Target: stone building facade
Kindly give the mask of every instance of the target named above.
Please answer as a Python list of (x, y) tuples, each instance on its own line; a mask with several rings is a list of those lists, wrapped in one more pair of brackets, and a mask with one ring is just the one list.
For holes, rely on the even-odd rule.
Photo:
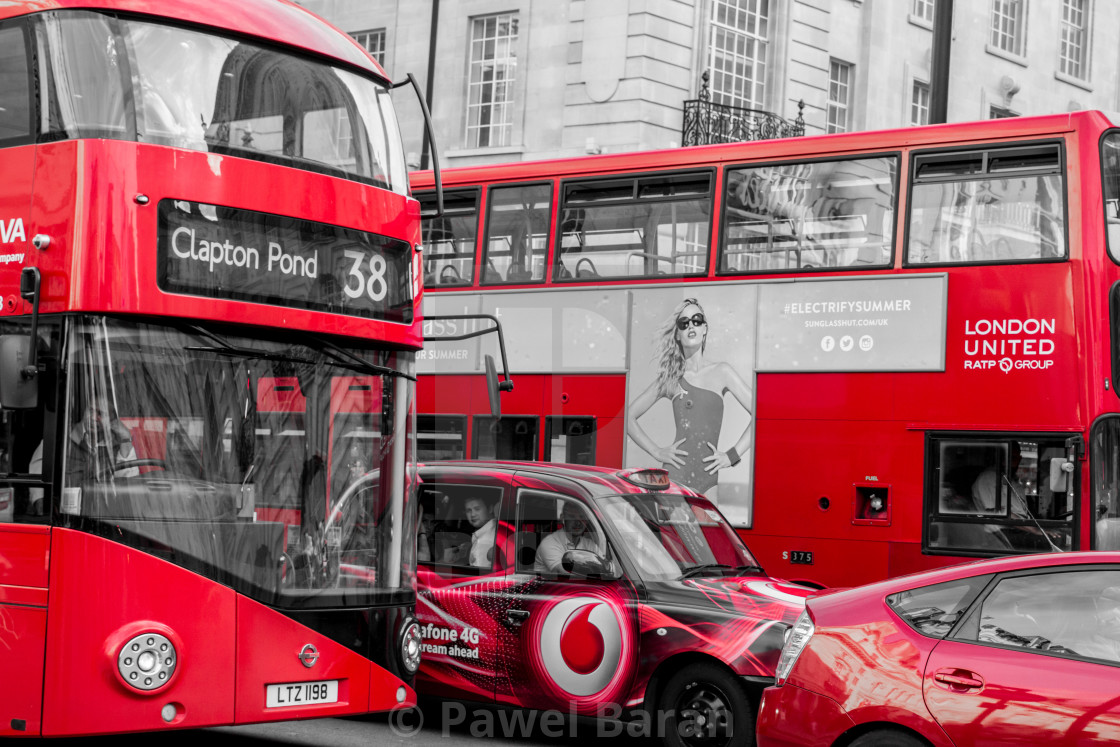
[[(444, 167), (675, 147), (681, 144), (684, 101), (697, 98), (706, 71), (714, 102), (771, 112), (791, 121), (802, 112), (807, 133), (903, 127), (928, 121), (935, 0), (302, 0), (302, 4), (355, 36), (380, 59), (395, 80), (413, 72), (423, 88), (430, 86), (441, 163)], [(1110, 43), (1111, 30), (1120, 28), (1120, 3), (1109, 0), (955, 0), (947, 119), (954, 121), (1088, 109), (1120, 110), (1120, 47)], [(395, 94), (410, 160), (419, 165), (424, 132), (419, 106), (403, 92)]]

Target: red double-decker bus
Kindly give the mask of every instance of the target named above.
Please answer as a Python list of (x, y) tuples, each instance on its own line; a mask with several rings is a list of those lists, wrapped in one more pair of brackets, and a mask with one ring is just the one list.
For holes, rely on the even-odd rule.
[[(669, 469), (672, 478), (714, 498), (770, 574), (824, 586), (856, 584), (976, 556), (1120, 547), (1120, 404), (1115, 386), (1120, 362), (1120, 130), (1108, 114), (1083, 113), (742, 143), (445, 171), (446, 213), (425, 222), (426, 313), (491, 313), (502, 320), (517, 382), (496, 419), (486, 410), (479, 358), (492, 349), (486, 341), (433, 344), (420, 358), (420, 460), (436, 458), (508, 458)], [(431, 176), (417, 174), (414, 189), (430, 189)]]
[(0, 5), (0, 547), (0, 636), (6, 656), (0, 694), (0, 736), (61, 736), (194, 727), (369, 712), (411, 706), (420, 644), (414, 615), (415, 355), (420, 346), (419, 205), (412, 197), (386, 73), (349, 37), (288, 0), (218, 3), (181, 0), (54, 0)]

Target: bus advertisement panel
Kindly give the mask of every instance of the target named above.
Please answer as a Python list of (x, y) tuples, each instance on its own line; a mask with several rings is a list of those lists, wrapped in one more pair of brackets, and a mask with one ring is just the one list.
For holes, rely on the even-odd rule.
[[(1105, 114), (1089, 113), (746, 143), (454, 170), (444, 180), (458, 207), (454, 216), (425, 220), (427, 312), (493, 314), (503, 321), (517, 387), (503, 397), (503, 416), (495, 420), (486, 409), (479, 358), (494, 351), (484, 339), (433, 344), (418, 361), (420, 458), (511, 458), (631, 467), (658, 466), (718, 504), (771, 574), (822, 586), (853, 585), (972, 558), (1012, 553), (1113, 548), (1120, 539), (1117, 476), (1120, 403), (1115, 392), (1120, 241), (1107, 241), (1120, 216), (1119, 137)], [(412, 175), (423, 205), (431, 177)]]
[(0, 627), (9, 657), (0, 691), (0, 736), (65, 736), (207, 726), (370, 712), (411, 706), (420, 645), (415, 613), (415, 356), (421, 345), (418, 202), (410, 196), (403, 149), (385, 72), (349, 37), (287, 0), (248, 0), (234, 4), (99, 0), (95, 2), (7, 3), (0, 12), (0, 296)]

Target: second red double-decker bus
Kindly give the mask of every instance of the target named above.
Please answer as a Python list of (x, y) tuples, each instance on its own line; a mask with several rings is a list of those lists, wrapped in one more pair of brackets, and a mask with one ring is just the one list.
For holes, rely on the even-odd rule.
[(414, 358), (420, 346), (419, 205), (409, 194), (404, 154), (384, 71), (346, 35), (287, 0), (247, 0), (223, 4), (182, 0), (54, 0), (0, 4), (0, 576), (0, 638), (6, 657), (0, 693), (0, 736), (60, 736), (190, 727), (370, 712), (412, 705), (420, 642), (414, 612)]
[[(712, 497), (772, 575), (822, 585), (852, 585), (971, 557), (1120, 547), (1120, 352), (1120, 131), (1117, 120), (1098, 111), (461, 169), (444, 172), (447, 212), (425, 222), (427, 313), (488, 313), (502, 320), (517, 384), (497, 420), (486, 409), (480, 358), (493, 349), (478, 341), (434, 344), (420, 361), (420, 458), (512, 458), (668, 469), (672, 478)], [(418, 173), (414, 188), (431, 188), (431, 177)]]

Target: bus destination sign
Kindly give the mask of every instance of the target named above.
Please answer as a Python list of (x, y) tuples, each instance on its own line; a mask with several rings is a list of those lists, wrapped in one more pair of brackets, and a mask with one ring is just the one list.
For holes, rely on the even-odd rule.
[(260, 303), (411, 324), (413, 318), (410, 246), (407, 242), (370, 233), (290, 217), (165, 198), (159, 205), (158, 269), (157, 282), (162, 291)]

